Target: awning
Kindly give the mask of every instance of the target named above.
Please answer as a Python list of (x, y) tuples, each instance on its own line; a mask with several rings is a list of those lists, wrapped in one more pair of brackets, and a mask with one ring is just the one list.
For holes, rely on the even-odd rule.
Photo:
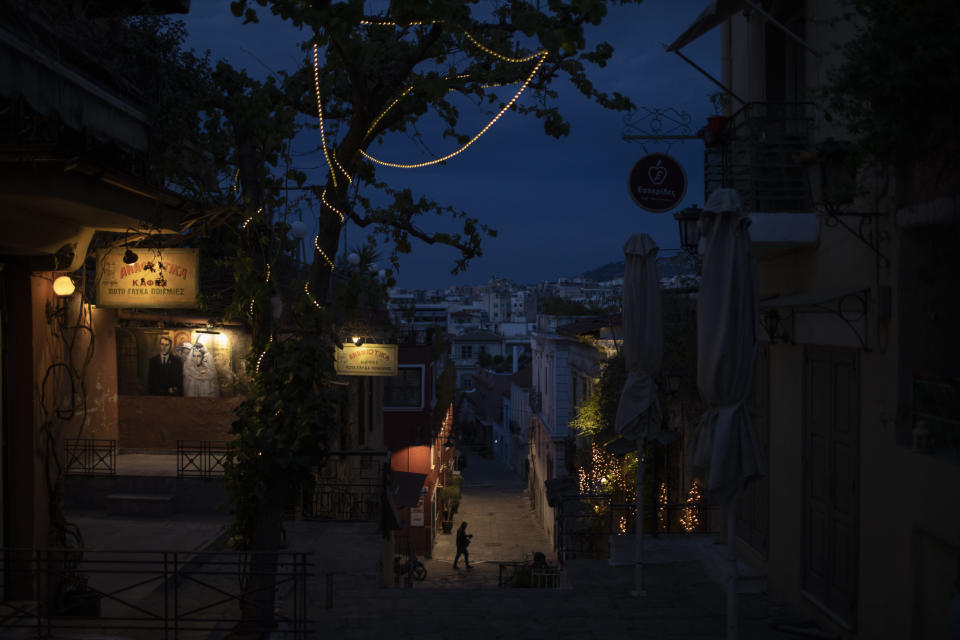
[(766, 309), (788, 308), (799, 309), (815, 308), (821, 309), (829, 303), (834, 307), (841, 304), (846, 300), (855, 301), (856, 307), (855, 311), (862, 312), (864, 296), (865, 292), (869, 291), (869, 287), (860, 286), (856, 288), (827, 290), (816, 292), (809, 292), (782, 297), (778, 296), (759, 301), (761, 310)]
[(716, 27), (737, 11), (743, 8), (744, 0), (712, 0), (688, 28), (672, 43), (665, 49), (669, 52), (678, 51), (688, 44)]
[(388, 491), (388, 497), (392, 503), (398, 507), (416, 507), (420, 498), (421, 490), (427, 477), (425, 474), (413, 473), (391, 470), (390, 474), (392, 481), (391, 485)]

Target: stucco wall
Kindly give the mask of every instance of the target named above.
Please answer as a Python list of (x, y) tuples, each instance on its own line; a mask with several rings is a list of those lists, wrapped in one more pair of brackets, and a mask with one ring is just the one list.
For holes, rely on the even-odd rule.
[(119, 396), (117, 405), (119, 422), (118, 448), (129, 450), (175, 450), (177, 439), (223, 441), (232, 439), (229, 426), (236, 418), (234, 411), (243, 398), (209, 398), (146, 396)]

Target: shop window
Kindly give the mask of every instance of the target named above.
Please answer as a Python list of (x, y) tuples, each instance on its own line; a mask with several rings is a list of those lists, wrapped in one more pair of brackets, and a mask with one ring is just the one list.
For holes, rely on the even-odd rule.
[(385, 378), (384, 399), (385, 409), (423, 409), (424, 365), (399, 365), (398, 370), (398, 375), (393, 377)]

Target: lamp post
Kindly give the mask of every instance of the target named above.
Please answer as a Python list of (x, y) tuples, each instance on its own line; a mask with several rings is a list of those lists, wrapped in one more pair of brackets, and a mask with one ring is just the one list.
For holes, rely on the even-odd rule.
[[(831, 227), (841, 226), (875, 253), (876, 269), (890, 266), (889, 258), (881, 252), (880, 245), (887, 237), (886, 232), (880, 229), (879, 220), (882, 215), (878, 212), (859, 212), (847, 210), (857, 196), (857, 166), (852, 144), (829, 137), (816, 145), (815, 150), (797, 156), (798, 163), (806, 165), (812, 203), (826, 214), (825, 225)], [(857, 222), (849, 225), (843, 218), (855, 218)]]
[(693, 258), (695, 262), (697, 275), (699, 274), (701, 266), (698, 248), (700, 237), (699, 220), (702, 209), (694, 204), (672, 215), (678, 224), (681, 248)]

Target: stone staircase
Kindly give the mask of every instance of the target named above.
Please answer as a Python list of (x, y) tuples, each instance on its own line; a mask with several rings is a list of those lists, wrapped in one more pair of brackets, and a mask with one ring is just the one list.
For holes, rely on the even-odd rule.
[(177, 513), (200, 514), (226, 514), (228, 509), (228, 499), (223, 479), (178, 478), (171, 476), (118, 475), (111, 477), (68, 476), (65, 501), (67, 508), (91, 511), (103, 511), (112, 516), (166, 517)]

